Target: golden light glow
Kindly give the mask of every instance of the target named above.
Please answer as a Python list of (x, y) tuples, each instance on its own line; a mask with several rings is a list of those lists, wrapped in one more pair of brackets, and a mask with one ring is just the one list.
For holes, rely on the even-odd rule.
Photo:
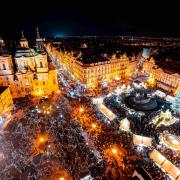
[(36, 142), (36, 146), (42, 145), (41, 144), (46, 142), (48, 139), (47, 135), (38, 135)]
[(119, 76), (115, 76), (114, 80), (115, 79), (116, 80), (120, 80), (120, 77)]
[(180, 84), (179, 86), (176, 90), (175, 89), (173, 93), (175, 97), (177, 93), (180, 92)]
[(84, 108), (80, 107), (79, 110), (80, 113), (84, 112)]
[(43, 96), (44, 94), (42, 88), (38, 87), (37, 89), (33, 91), (33, 95), (36, 96)]
[(150, 76), (148, 80), (148, 84), (153, 87), (155, 84), (155, 79), (151, 73)]
[(113, 163), (115, 159), (117, 161), (118, 165), (118, 167), (122, 167), (124, 163), (123, 160), (123, 156), (124, 158), (127, 154), (127, 151), (123, 148), (119, 146), (115, 145), (112, 145), (112, 146), (105, 148), (103, 152), (104, 152), (104, 157), (107, 162), (111, 162)]
[(91, 127), (94, 128), (96, 128), (97, 127), (95, 123), (92, 123)]
[(0, 116), (4, 115), (2, 114), (6, 115), (6, 119), (8, 119), (12, 116), (9, 114), (8, 114), (12, 108), (13, 106), (13, 102), (10, 90), (11, 89), (7, 88), (1, 92), (0, 95), (0, 100), (1, 98), (0, 105)]
[(113, 154), (117, 154), (117, 149), (113, 148), (112, 151)]
[(42, 136), (40, 139), (41, 144), (43, 141), (44, 143), (44, 138)]
[(60, 177), (59, 180), (65, 180), (65, 178), (64, 177)]
[(35, 141), (34, 140), (34, 145), (39, 153), (44, 153), (44, 147), (43, 147), (46, 142), (47, 142), (48, 138), (46, 134), (42, 134), (44, 135), (38, 135)]

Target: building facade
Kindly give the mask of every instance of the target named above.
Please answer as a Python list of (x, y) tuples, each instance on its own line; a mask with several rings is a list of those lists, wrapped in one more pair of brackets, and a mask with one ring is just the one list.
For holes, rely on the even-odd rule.
[(82, 61), (80, 61), (81, 57), (83, 58), (80, 52), (76, 57), (71, 53), (66, 51), (64, 52), (60, 51), (56, 48), (51, 45), (52, 44), (47, 44), (46, 47), (47, 51), (51, 54), (53, 58), (60, 61), (60, 64), (62, 64), (70, 71), (71, 71), (75, 78), (79, 80), (80, 82), (88, 87), (96, 87), (99, 83), (106, 82), (110, 82), (115, 79), (117, 80), (121, 80), (123, 81), (129, 77), (136, 67), (136, 60), (132, 61), (129, 61), (129, 58), (125, 54), (119, 57), (118, 58), (115, 54), (109, 57), (109, 55), (103, 58), (107, 60), (100, 61), (102, 60), (97, 58), (97, 59), (95, 63), (85, 63)]
[(149, 59), (151, 60), (146, 60), (143, 66), (143, 72), (148, 74), (151, 75), (151, 78), (154, 79), (154, 84), (155, 82), (156, 87), (174, 95), (179, 91), (180, 91), (180, 75), (176, 73), (167, 72), (163, 70), (162, 69), (157, 67), (153, 58)]
[(4, 51), (4, 42), (0, 41), (1, 45), (0, 46), (0, 86), (9, 86), (10, 90), (12, 94), (13, 98), (23, 97), (30, 94), (36, 96), (44, 96), (49, 94), (58, 90), (57, 72), (55, 68), (52, 64), (48, 62), (47, 58), (47, 54), (44, 50), (43, 43), (43, 39), (41, 39), (39, 35), (39, 31), (37, 31), (36, 46), (36, 50), (29, 47), (27, 39), (24, 36), (22, 31), (22, 37), (20, 41), (20, 47), (16, 51), (14, 56), (11, 55)]
[(6, 112), (8, 112), (12, 109), (13, 105), (12, 95), (11, 95), (9, 87), (0, 87), (0, 117)]

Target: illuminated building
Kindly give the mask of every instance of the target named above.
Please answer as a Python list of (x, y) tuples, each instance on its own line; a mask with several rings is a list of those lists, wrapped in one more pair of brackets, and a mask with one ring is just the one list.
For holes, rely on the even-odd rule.
[(163, 70), (162, 69), (157, 67), (157, 64), (156, 66), (153, 58), (149, 59), (151, 60), (146, 60), (143, 66), (143, 72), (147, 74), (151, 75), (151, 78), (154, 82), (157, 88), (162, 89), (167, 92), (169, 93), (176, 94), (179, 90), (180, 92), (180, 75), (176, 73), (167, 72)]
[(42, 96), (47, 95), (53, 92), (58, 90), (57, 74), (56, 70), (51, 63), (47, 62), (47, 54), (44, 50), (43, 39), (41, 39), (39, 33), (37, 28), (36, 50), (29, 48), (28, 42), (26, 38), (25, 39), (23, 31), (22, 33), (22, 37), (20, 41), (20, 47), (16, 51), (13, 58), (5, 49), (3, 40), (0, 40), (0, 86), (9, 86), (12, 94), (13, 98), (23, 97), (30, 94), (37, 96)]
[(12, 109), (13, 105), (13, 102), (12, 97), (10, 91), (8, 87), (0, 87), (0, 116), (4, 115), (3, 114), (3, 113), (8, 112)]
[(149, 155), (150, 159), (156, 163), (156, 165), (160, 166), (162, 170), (163, 169), (165, 172), (166, 170), (167, 175), (171, 178), (169, 179), (173, 179), (178, 180), (180, 176), (180, 171), (178, 167), (177, 167), (173, 164), (164, 156), (158, 151), (155, 148)]
[(119, 56), (116, 54), (110, 55), (110, 56), (106, 54), (88, 56), (84, 55), (85, 50), (87, 54), (88, 50), (86, 45), (85, 47), (83, 44), (83, 49), (81, 48), (80, 52), (76, 55), (72, 52), (66, 52), (60, 51), (54, 47), (50, 44), (47, 44), (46, 47), (47, 51), (52, 55), (55, 60), (59, 60), (61, 64), (62, 64), (73, 74), (75, 78), (79, 80), (80, 82), (88, 87), (95, 87), (104, 82), (110, 82), (115, 79), (116, 80), (120, 80), (125, 81), (123, 80), (128, 79), (131, 74), (134, 70), (136, 66), (136, 61), (130, 61), (126, 54)]

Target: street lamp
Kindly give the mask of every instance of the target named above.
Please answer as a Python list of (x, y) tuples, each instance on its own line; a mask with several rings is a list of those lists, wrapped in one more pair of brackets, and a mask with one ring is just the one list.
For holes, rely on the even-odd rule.
[(65, 178), (64, 177), (60, 177), (59, 180), (65, 180)]
[(44, 143), (44, 138), (42, 136), (40, 139), (41, 144), (43, 141)]
[(79, 108), (79, 112), (81, 113), (85, 110), (82, 108), (83, 107)]
[(91, 126), (92, 128), (96, 128), (96, 124), (92, 123)]
[(112, 151), (113, 154), (117, 154), (117, 149), (113, 148)]

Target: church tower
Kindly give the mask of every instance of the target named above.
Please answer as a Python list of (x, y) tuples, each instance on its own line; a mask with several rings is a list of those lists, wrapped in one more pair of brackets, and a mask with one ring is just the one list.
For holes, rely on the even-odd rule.
[(36, 67), (37, 73), (48, 72), (48, 67), (47, 54), (44, 50), (44, 44), (43, 40), (40, 36), (39, 30), (40, 29), (36, 28), (36, 34), (37, 32), (36, 41), (36, 51), (38, 54), (36, 58), (35, 59), (36, 63)]
[(37, 26), (36, 31), (37, 34), (36, 39), (36, 44), (37, 52), (43, 52), (44, 50), (44, 44), (43, 40), (40, 36), (39, 30)]
[(29, 48), (27, 39), (24, 37), (24, 33), (25, 32), (21, 31), (21, 35), (20, 46), (22, 48)]
[(5, 45), (5, 44), (2, 38), (0, 36), (0, 54), (2, 52)]
[(11, 55), (9, 55), (5, 47), (5, 43), (4, 42), (1, 38), (0, 36), (0, 75), (8, 75), (13, 74), (13, 66), (12, 59)]

